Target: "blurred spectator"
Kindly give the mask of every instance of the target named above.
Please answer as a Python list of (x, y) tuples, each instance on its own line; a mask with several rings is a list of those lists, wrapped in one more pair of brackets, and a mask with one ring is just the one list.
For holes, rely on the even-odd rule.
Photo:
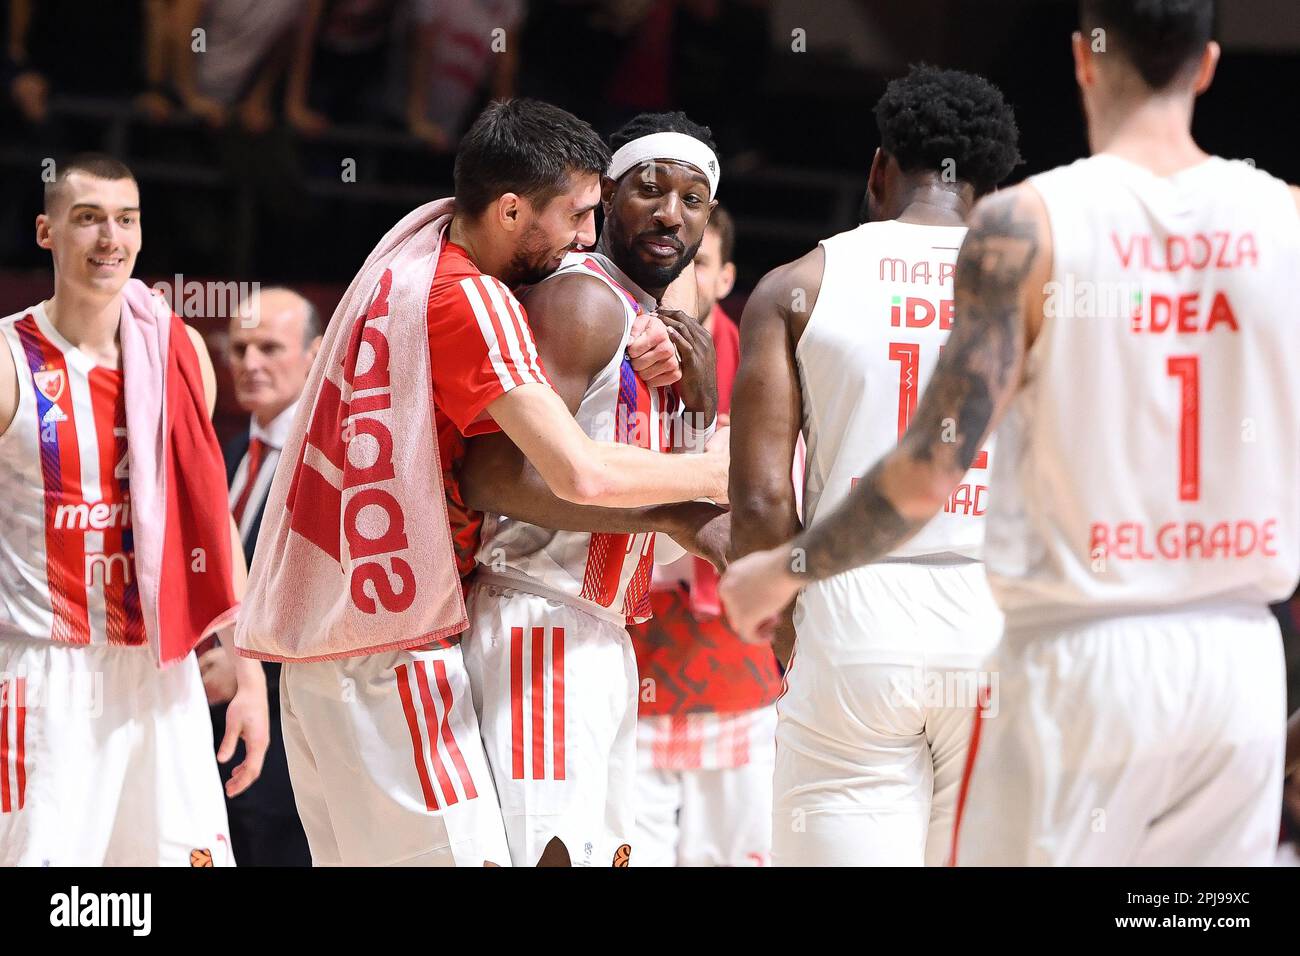
[[(288, 61), (294, 29), (307, 13), (307, 0), (172, 0), (169, 45), (172, 52), (174, 86), (185, 108), (212, 126), (223, 126), (234, 114), (248, 131), (261, 134), (274, 127), (273, 95)], [(203, 30), (201, 38), (196, 38), (195, 30)]]
[[(773, 53), (767, 0), (678, 0), (674, 28), (671, 98), (675, 107), (694, 115), (707, 116), (719, 149), (732, 173), (752, 168), (760, 159), (760, 138), (754, 134), (769, 121), (771, 102), (763, 93)], [(742, 68), (748, 95), (736, 96), (734, 80)]]
[(110, 4), (95, 0), (10, 0), (8, 30), (8, 91), (24, 120), (37, 125), (47, 120), (49, 96), (60, 93), (104, 97), (140, 97), (164, 86), (165, 61), (162, 43), (166, 0), (122, 0)]
[(523, 27), (520, 87), (524, 94), (553, 102), (609, 131), (629, 115), (626, 103), (612, 108), (602, 101), (613, 74), (625, 61), (640, 26), (662, 0), (565, 0), (547, 5), (544, 12), (536, 8)]
[[(270, 482), (321, 339), (322, 328), (318, 312), (302, 295), (279, 287), (263, 289), (229, 323), (229, 359), (238, 402), (251, 416), (249, 427), (223, 449), (226, 459), (231, 508), (248, 562), (251, 566)], [(243, 865), (311, 865), (310, 853), (297, 812), (288, 772), (280, 721), (279, 663), (264, 662), (268, 691), (270, 740), (260, 780), (246, 792), (227, 802), (234, 857)], [(201, 654), (200, 665), (212, 710), (215, 739), (222, 740), (225, 727), (225, 704), (234, 693), (233, 673), (226, 655), (218, 647)], [(222, 768), (223, 778), (239, 761), (239, 757)]]
[(468, 124), (486, 89), (491, 99), (508, 99), (514, 95), (518, 64), (519, 27), (525, 16), (525, 0), (414, 0), (415, 43), (414, 60), (410, 76), (409, 129), (430, 143), (445, 148), (453, 147)]
[(397, 67), (404, 58), (413, 67), (414, 30), (401, 45), (396, 42), (398, 24), (410, 21), (413, 0), (308, 0), (307, 14), (294, 49), (286, 98), (286, 116), (293, 127), (308, 136), (322, 132), (332, 122), (375, 125), (383, 121), (410, 121), (411, 85), (408, 79), (404, 98), (406, 108), (400, 114), (392, 108), (392, 91), (402, 85)]
[(627, 33), (625, 52), (605, 86), (603, 100), (612, 111), (602, 121), (608, 125), (617, 125), (639, 113), (668, 110), (673, 107), (672, 79), (674, 68), (674, 0), (622, 0), (605, 5), (604, 16), (614, 18), (618, 30)]

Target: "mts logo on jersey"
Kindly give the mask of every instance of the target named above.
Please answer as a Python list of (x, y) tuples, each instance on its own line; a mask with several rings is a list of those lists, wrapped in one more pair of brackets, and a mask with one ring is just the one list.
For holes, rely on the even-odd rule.
[(954, 303), (953, 299), (943, 299), (935, 303), (925, 298), (894, 296), (891, 301), (890, 320), (891, 327), (924, 328), (933, 325), (937, 318), (939, 330), (951, 330), (953, 325)]
[[(401, 556), (409, 547), (402, 506), (388, 489), (394, 485), (391, 387), (388, 340), (383, 330), (388, 316), (392, 271), (385, 270), (368, 310), (353, 321), (342, 371), (342, 387), (326, 377), (287, 497), (291, 518), (290, 527), (337, 561), (343, 562), (338, 532), (341, 520), (350, 560), (350, 594), (353, 604), (365, 614), (376, 614), (381, 606), (389, 612), (402, 612), (413, 604), (417, 587), (411, 565)], [(300, 495), (307, 506), (294, 507)], [(370, 356), (362, 371), (364, 350)]]

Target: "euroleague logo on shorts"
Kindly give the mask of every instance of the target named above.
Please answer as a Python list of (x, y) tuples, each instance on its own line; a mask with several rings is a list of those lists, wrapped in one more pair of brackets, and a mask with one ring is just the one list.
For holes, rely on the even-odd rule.
[[(415, 575), (409, 563), (398, 555), (409, 547), (403, 510), (397, 498), (381, 486), (394, 480), (389, 340), (378, 323), (389, 316), (389, 295), (393, 280), (392, 271), (385, 269), (368, 310), (353, 321), (342, 371), (343, 388), (325, 377), (287, 498), (291, 527), (337, 561), (341, 561), (339, 536), (340, 518), (351, 561), (350, 592), (353, 604), (365, 614), (376, 614), (380, 605), (390, 613), (409, 609), (416, 595)], [(298, 496), (312, 505), (295, 509)], [(338, 486), (324, 472), (342, 476)], [(363, 372), (363, 349), (371, 353)], [(395, 589), (389, 572), (399, 580), (400, 588)], [(373, 586), (373, 598), (364, 586), (368, 581)], [(343, 496), (351, 492), (345, 505)]]
[(612, 864), (613, 868), (625, 868), (629, 867), (631, 850), (630, 844), (625, 843), (618, 847), (613, 857)]

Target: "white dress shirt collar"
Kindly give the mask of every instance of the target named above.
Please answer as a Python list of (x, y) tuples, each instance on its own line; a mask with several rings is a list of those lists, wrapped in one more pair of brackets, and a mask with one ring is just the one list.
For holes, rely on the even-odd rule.
[(264, 445), (278, 450), (283, 448), (299, 404), (300, 400), (291, 404), (278, 415), (265, 427), (261, 426), (257, 421), (255, 415), (250, 421), (250, 438), (262, 441)]

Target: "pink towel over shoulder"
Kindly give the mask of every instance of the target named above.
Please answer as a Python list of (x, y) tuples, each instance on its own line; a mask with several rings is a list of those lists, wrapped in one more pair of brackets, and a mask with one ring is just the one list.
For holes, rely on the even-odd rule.
[(430, 288), (454, 201), (434, 201), (411, 212), (381, 240), (345, 293), (327, 330), (271, 485), (235, 639), (240, 653), (251, 658), (296, 662), (330, 660), (416, 646), (460, 633), (467, 623), (446, 508), (437, 443), (426, 309)]
[(230, 522), (223, 457), (209, 417), (198, 356), (181, 320), (142, 281), (131, 279), (124, 288), (122, 317), (119, 332), (122, 353), (136, 579), (146, 632), (159, 667), (184, 659), (202, 637), (234, 621), (238, 607), (233, 594)]

